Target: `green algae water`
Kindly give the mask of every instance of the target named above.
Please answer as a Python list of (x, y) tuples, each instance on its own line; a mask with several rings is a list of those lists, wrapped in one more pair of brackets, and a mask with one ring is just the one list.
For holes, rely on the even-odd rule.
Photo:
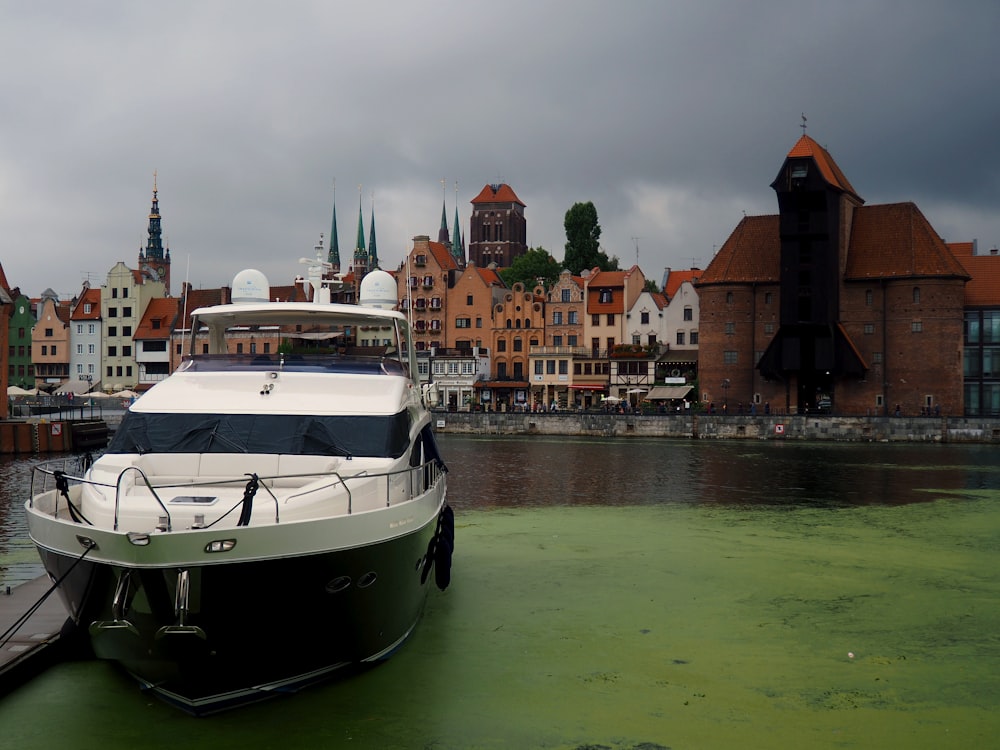
[[(935, 446), (772, 446), (618, 441), (460, 440), (446, 437), (440, 442), (451, 468), (450, 493), (458, 524), (452, 584), (445, 593), (432, 592), (419, 630), (392, 659), (355, 677), (208, 719), (194, 720), (144, 695), (111, 665), (91, 661), (60, 664), (0, 701), (5, 748), (158, 748), (609, 748), (957, 748), (990, 746), (1000, 727), (1000, 572), (1000, 493), (994, 448)], [(261, 648), (280, 648), (261, 633)]]

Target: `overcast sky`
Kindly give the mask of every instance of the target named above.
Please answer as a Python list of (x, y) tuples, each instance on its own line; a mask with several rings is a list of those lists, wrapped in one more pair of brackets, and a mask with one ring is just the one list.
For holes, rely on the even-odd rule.
[(508, 182), (526, 205), (528, 243), (564, 257), (564, 214), (575, 202), (592, 201), (598, 210), (604, 250), (629, 266), (637, 260), (647, 276), (660, 279), (664, 268), (704, 267), (743, 215), (777, 212), (770, 183), (799, 136), (804, 112), (809, 134), (828, 149), (867, 204), (913, 201), (948, 241), (978, 240), (981, 253), (1000, 243), (1000, 6), (996, 0), (678, 1), (335, 2), (175, 1), (158, 3), (0, 2), (0, 260), (12, 285), (35, 297), (48, 286), (66, 297), (78, 292), (85, 277), (99, 285), (116, 261), (133, 265), (145, 240), (155, 170), (164, 233), (173, 257), (173, 292), (187, 276), (196, 287), (225, 286), (241, 268), (257, 267), (275, 284), (288, 284), (331, 221), (335, 186), (342, 259), (354, 249), (360, 200), (367, 242), (373, 197), (381, 267), (395, 271), (417, 234), (437, 237), (443, 200), (451, 227), (457, 203), (463, 232), (468, 233), (471, 200), (488, 182)]

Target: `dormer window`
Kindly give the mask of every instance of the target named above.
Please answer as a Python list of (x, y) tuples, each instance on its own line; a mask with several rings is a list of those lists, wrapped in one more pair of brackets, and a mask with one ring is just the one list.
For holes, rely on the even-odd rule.
[(791, 179), (804, 179), (808, 174), (808, 163), (799, 163), (791, 165)]

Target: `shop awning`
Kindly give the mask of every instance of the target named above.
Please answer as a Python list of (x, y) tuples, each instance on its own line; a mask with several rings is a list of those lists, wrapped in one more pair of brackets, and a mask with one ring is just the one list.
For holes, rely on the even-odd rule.
[(682, 386), (656, 386), (646, 395), (646, 400), (668, 400), (684, 398), (692, 388), (689, 384)]
[(607, 389), (607, 385), (595, 384), (585, 384), (577, 385), (569, 385), (568, 388), (573, 390), (590, 391), (603, 391)]
[(483, 388), (498, 389), (528, 389), (530, 384), (526, 381), (477, 381), (473, 387), (479, 389)]

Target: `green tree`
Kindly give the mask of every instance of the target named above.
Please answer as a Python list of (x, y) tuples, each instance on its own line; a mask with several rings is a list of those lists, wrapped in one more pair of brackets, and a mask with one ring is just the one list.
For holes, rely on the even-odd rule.
[(536, 248), (529, 248), (526, 253), (516, 258), (510, 267), (497, 271), (509, 289), (519, 281), (523, 283), (527, 289), (532, 290), (540, 281), (547, 287), (555, 283), (558, 279), (561, 267), (557, 261), (542, 246)]
[(593, 203), (589, 201), (585, 203), (576, 203), (566, 213), (564, 223), (567, 240), (565, 247), (564, 266), (577, 276), (585, 269), (597, 267), (603, 270), (614, 270), (618, 268), (617, 258), (608, 258), (607, 254), (600, 249), (601, 228), (599, 223), (596, 209)]
[(654, 279), (646, 279), (644, 287), (644, 291), (654, 293), (658, 293), (661, 291), (658, 285)]

